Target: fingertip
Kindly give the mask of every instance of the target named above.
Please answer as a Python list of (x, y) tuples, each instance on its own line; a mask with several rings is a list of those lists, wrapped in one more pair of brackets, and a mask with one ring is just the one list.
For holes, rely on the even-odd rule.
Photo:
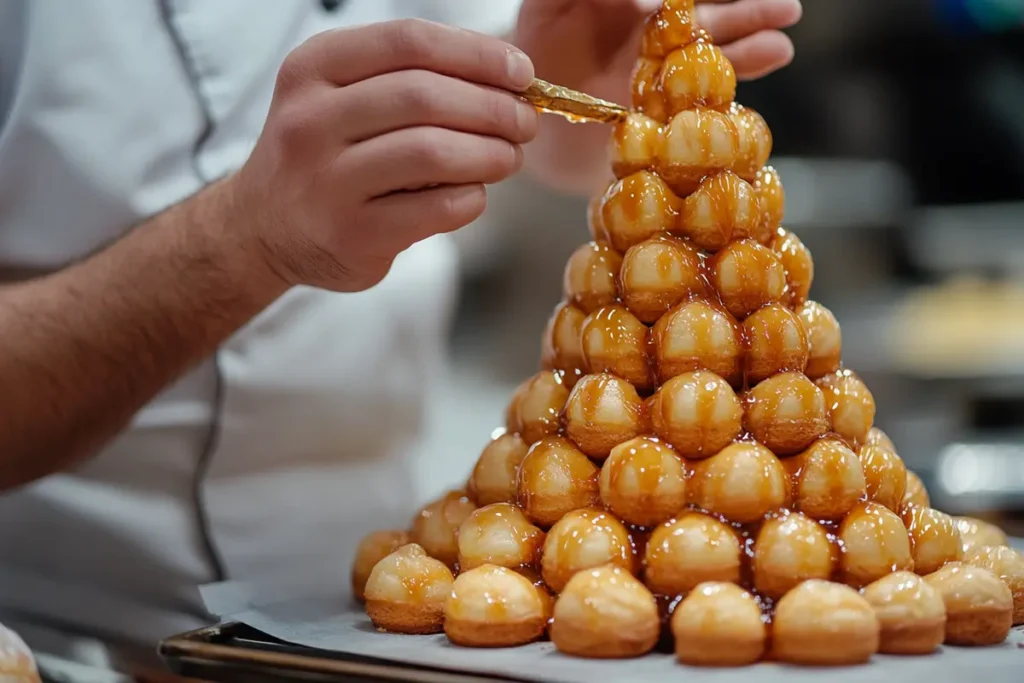
[(486, 211), (487, 199), (487, 193), (485, 184), (469, 184), (447, 188), (441, 191), (447, 194), (448, 213), (452, 219), (451, 230), (461, 228), (479, 218)]
[(516, 90), (526, 90), (532, 83), (535, 76), (535, 70), (532, 61), (526, 53), (510, 45), (506, 50), (507, 67), (509, 83), (512, 88)]
[(789, 65), (795, 57), (795, 48), (791, 39), (783, 32), (776, 30), (762, 31), (723, 47), (723, 51), (733, 64), (739, 80), (754, 80), (768, 75)]

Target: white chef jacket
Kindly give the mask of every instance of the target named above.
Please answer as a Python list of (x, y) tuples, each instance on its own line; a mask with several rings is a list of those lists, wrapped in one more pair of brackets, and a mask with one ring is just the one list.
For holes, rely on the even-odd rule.
[[(196, 586), (219, 580), (256, 580), (320, 566), (337, 571), (338, 591), (345, 591), (352, 551), (362, 534), (373, 528), (407, 524), (414, 502), (407, 459), (418, 436), (429, 380), (443, 358), (443, 340), (455, 287), (456, 257), (450, 242), (435, 237), (400, 256), (386, 280), (370, 291), (348, 295), (296, 288), (227, 342), (215, 355), (140, 411), (127, 429), (97, 457), (75, 468), (0, 497), (0, 620), (57, 626), (60, 630), (150, 646), (163, 637), (208, 623)], [(415, 15), (498, 34), (512, 27), (518, 0), (166, 0), (4, 0), (0, 29), (0, 272), (46, 272), (92, 252), (243, 163), (257, 138), (269, 106), (276, 70), (289, 50), (319, 30)], [(16, 400), (16, 387), (2, 387), (3, 400)]]

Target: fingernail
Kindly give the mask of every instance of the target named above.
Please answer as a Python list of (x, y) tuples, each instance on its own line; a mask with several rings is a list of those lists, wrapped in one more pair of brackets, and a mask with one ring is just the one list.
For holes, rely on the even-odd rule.
[(534, 68), (532, 62), (526, 54), (515, 48), (509, 48), (507, 53), (508, 61), (508, 74), (513, 85), (517, 87), (526, 88), (531, 84), (534, 78)]

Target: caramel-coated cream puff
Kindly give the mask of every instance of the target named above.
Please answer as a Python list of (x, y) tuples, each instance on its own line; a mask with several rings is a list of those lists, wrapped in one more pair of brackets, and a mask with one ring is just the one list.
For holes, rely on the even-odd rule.
[(627, 571), (612, 564), (576, 573), (569, 581), (555, 602), (549, 634), (556, 648), (566, 654), (591, 658), (620, 658), (641, 656), (651, 651), (657, 643), (660, 633), (660, 620), (657, 604), (651, 592)]
[(729, 171), (712, 175), (702, 181), (698, 188), (683, 201), (677, 231), (685, 235), (697, 246), (710, 252), (715, 252), (725, 247), (734, 239), (752, 238), (760, 242), (768, 235), (762, 222), (761, 206), (757, 196), (750, 184)]
[(861, 464), (855, 453), (840, 440), (824, 438), (813, 443), (808, 449), (797, 455), (781, 461), (791, 478), (794, 492), (794, 507), (812, 518), (824, 520), (840, 520), (866, 496), (866, 484)]
[(443, 630), (444, 606), (452, 587), (454, 579), (452, 572), (443, 562), (429, 556), (420, 545), (413, 543), (403, 546), (384, 558), (375, 565), (367, 581), (365, 588), (366, 611), (373, 624), (379, 629), (395, 633), (416, 634), (427, 634), (438, 633)]
[(651, 437), (639, 437), (616, 446), (602, 466), (599, 481), (600, 497), (605, 506), (625, 522), (640, 526), (649, 526), (661, 523), (676, 514), (686, 503), (686, 471), (682, 459), (668, 444)]
[(804, 372), (813, 381), (839, 369), (841, 362), (841, 329), (837, 320), (830, 310), (819, 303), (808, 300), (795, 310), (805, 327), (809, 344), (809, 358)]
[(858, 456), (862, 466), (869, 499), (879, 503), (897, 513), (902, 509), (907, 485), (907, 470), (901, 458), (894, 452), (880, 446), (866, 445), (859, 449)]
[(820, 378), (816, 382), (825, 395), (833, 431), (854, 444), (860, 444), (864, 440), (873, 424), (875, 412), (875, 402), (872, 394), (863, 381), (852, 370), (840, 370)]
[[(658, 158), (664, 151), (667, 134), (667, 127), (656, 120), (637, 112), (629, 114), (613, 128), (611, 139), (611, 166), (616, 178), (623, 179), (640, 172), (653, 170), (656, 166)], [(606, 214), (603, 221), (608, 228), (610, 222)], [(670, 179), (659, 174), (671, 186)], [(651, 235), (646, 235), (641, 239), (645, 239)]]
[(733, 529), (715, 518), (699, 512), (686, 512), (654, 529), (646, 545), (644, 560), (644, 582), (651, 590), (660, 595), (683, 595), (694, 589), (697, 585), (706, 582), (740, 582), (742, 548), (739, 537)]
[(576, 509), (596, 506), (599, 502), (598, 480), (599, 472), (597, 466), (570, 441), (561, 437), (548, 437), (533, 445), (519, 468), (518, 491), (518, 502), (527, 516), (536, 524), (543, 528), (549, 527), (559, 520), (563, 515)]
[(691, 296), (705, 294), (706, 288), (702, 275), (700, 256), (695, 248), (685, 240), (666, 237), (657, 237), (633, 246), (625, 253), (619, 275), (619, 285), (622, 302), (642, 322), (652, 324), (670, 309)]
[(659, 58), (653, 58), (642, 56), (635, 63), (631, 78), (631, 101), (635, 110), (661, 123), (667, 122), (669, 116), (669, 107), (661, 83), (660, 74), (663, 60)]
[(532, 582), (508, 568), (485, 564), (462, 573), (455, 579), (448, 597), (444, 604), (444, 630), (449, 640), (458, 645), (473, 647), (515, 647), (535, 641), (543, 635), (550, 615), (550, 602)]
[(460, 526), (457, 536), (459, 571), (464, 572), (485, 564), (489, 564), (514, 569), (534, 567), (539, 562), (541, 549), (545, 536), (543, 531), (531, 523), (519, 507), (508, 503), (496, 503), (475, 510)]
[(699, 370), (708, 370), (718, 375), (734, 386), (738, 386), (742, 379), (742, 336), (740, 326), (728, 312), (704, 300), (694, 300), (680, 304), (668, 312), (657, 321), (651, 331), (657, 376), (660, 383), (664, 383), (678, 375)]
[(692, 459), (703, 459), (716, 454), (736, 439), (742, 431), (743, 410), (740, 401), (728, 383), (716, 374), (706, 371), (696, 371), (678, 375), (662, 385), (649, 401), (651, 424), (656, 435), (671, 445), (681, 457)]
[(772, 642), (774, 658), (783, 662), (808, 665), (852, 665), (866, 662), (879, 650), (880, 624), (873, 608), (858, 592), (847, 586), (822, 580), (807, 580), (788, 593), (777, 603), (773, 621)]
[(674, 610), (670, 624), (675, 643), (675, 653), (678, 660), (685, 664), (707, 666), (742, 666), (757, 662), (765, 652), (767, 630), (759, 605), (752, 595), (735, 584), (726, 582), (711, 582), (698, 585)]
[(637, 557), (630, 534), (624, 525), (611, 514), (603, 510), (588, 508), (569, 512), (551, 528), (544, 543), (541, 563), (542, 577), (546, 585), (554, 592), (561, 592), (572, 576), (581, 571), (607, 565), (614, 565), (632, 573), (637, 571)]
[(979, 546), (993, 546), (1008, 545), (1008, 539), (1004, 531), (994, 524), (978, 519), (960, 516), (953, 518), (960, 533), (964, 551), (968, 552), (973, 548)]
[(952, 562), (925, 577), (926, 581), (939, 592), (943, 599), (947, 615), (945, 642), (954, 645), (995, 645), (1005, 640), (1013, 623), (1014, 603), (1012, 593), (1005, 583), (989, 570), (959, 562)]
[(745, 425), (754, 437), (772, 451), (780, 455), (796, 454), (805, 449), (831, 428), (824, 393), (801, 372), (787, 372), (775, 375), (759, 383), (745, 394)]
[[(785, 191), (778, 171), (773, 166), (763, 166), (756, 175), (752, 184), (761, 206), (761, 222), (765, 230), (772, 234), (782, 235), (784, 231), (779, 231), (784, 216), (785, 204)], [(773, 244), (773, 250), (779, 253), (788, 274), (787, 280), (791, 289), (798, 286), (791, 279), (797, 273), (802, 272), (792, 266), (783, 253)], [(799, 288), (809, 290), (811, 284), (809, 276), (805, 282), (801, 282)], [(811, 276), (814, 270), (810, 269), (805, 272)], [(794, 300), (791, 304), (795, 305), (803, 302)], [(810, 252), (805, 250), (809, 261)]]
[(696, 41), (703, 34), (694, 20), (694, 0), (672, 0), (663, 3), (660, 9), (650, 15), (644, 26), (641, 44), (641, 54), (646, 57), (661, 60), (674, 50)]
[(506, 413), (508, 432), (520, 435), (526, 444), (532, 445), (545, 436), (557, 433), (561, 427), (560, 416), (569, 395), (569, 389), (562, 373), (548, 370), (536, 374), (521, 385), (514, 394)]
[(898, 452), (897, 448), (892, 440), (884, 431), (877, 427), (872, 427), (865, 438), (863, 445), (879, 446), (893, 452)]
[(740, 321), (766, 304), (777, 302), (783, 297), (786, 285), (785, 271), (779, 258), (773, 251), (753, 240), (735, 240), (718, 252), (710, 261), (712, 282), (728, 312)]
[(1015, 626), (1024, 622), (1024, 558), (1015, 550), (1006, 546), (976, 546), (964, 554), (963, 563), (989, 570), (1004, 582), (1010, 590), (1013, 598), (1014, 605), (1013, 622)]
[(959, 532), (952, 518), (946, 514), (929, 507), (908, 506), (903, 508), (901, 516), (910, 535), (915, 572), (921, 575), (929, 574), (939, 569), (947, 563), (960, 560), (963, 556), (962, 543)]
[[(806, 302), (812, 285), (814, 274), (813, 258), (809, 250), (796, 235), (779, 227), (774, 233), (769, 246), (778, 256), (785, 270), (786, 276), (786, 287), (782, 301), (789, 307), (799, 306)], [(767, 180), (768, 175), (763, 172), (759, 176), (759, 181), (764, 176)], [(755, 182), (755, 189), (763, 188)]]
[(840, 525), (838, 536), (843, 548), (840, 561), (840, 568), (844, 582), (857, 588), (865, 586), (892, 572), (903, 570), (913, 570), (914, 566), (909, 533), (900, 517), (879, 503), (862, 503), (853, 508)]
[(696, 40), (683, 47), (675, 49), (666, 56), (661, 74), (661, 85), (671, 111), (677, 112), (697, 106), (721, 108), (732, 103), (735, 97), (737, 78), (732, 64), (719, 47), (708, 40)]
[(590, 313), (601, 307), (616, 304), (618, 296), (617, 280), (623, 257), (606, 242), (591, 242), (578, 247), (567, 261), (563, 276), (563, 292), (565, 300), (576, 306), (585, 313)]
[(467, 494), (477, 505), (484, 506), (496, 503), (515, 501), (518, 469), (528, 450), (527, 444), (519, 435), (501, 431), (484, 448), (471, 474), (467, 487)]
[(809, 355), (809, 348), (805, 330), (799, 318), (792, 311), (780, 304), (769, 304), (752, 313), (743, 322), (744, 337), (746, 346), (744, 369), (749, 384), (755, 384), (776, 374), (789, 371), (802, 372), (806, 366)]
[(616, 305), (598, 309), (586, 317), (582, 330), (582, 348), (587, 367), (594, 373), (609, 373), (619, 376), (634, 385), (638, 390), (645, 391), (653, 388), (653, 378), (647, 349), (648, 341), (648, 328), (624, 306)]
[[(670, 229), (675, 223), (681, 202), (657, 174), (647, 171), (639, 171), (620, 180), (610, 186), (600, 200), (598, 212), (599, 226), (595, 227), (596, 237), (611, 244), (614, 249), (623, 253), (632, 247)], [(643, 116), (642, 121), (651, 121)]]
[(450, 567), (454, 567), (458, 556), (457, 532), (460, 526), (477, 507), (463, 491), (451, 491), (441, 498), (427, 505), (419, 511), (412, 521), (409, 540), (420, 546), (432, 557), (440, 560)]
[(755, 542), (753, 564), (754, 586), (760, 594), (773, 599), (780, 598), (793, 588), (808, 579), (829, 579), (834, 569), (838, 550), (823, 527), (812, 519), (800, 513), (788, 513), (768, 520), (762, 525)]
[(861, 593), (874, 609), (881, 626), (879, 652), (889, 654), (927, 654), (932, 652), (943, 642), (945, 635), (946, 615), (944, 602), (938, 591), (921, 577), (911, 572), (901, 571), (883, 577), (868, 585)]
[(649, 422), (646, 407), (632, 384), (614, 375), (603, 373), (583, 376), (577, 383), (570, 394), (563, 417), (566, 434), (585, 454), (594, 459), (604, 460), (615, 446), (649, 431)]
[(561, 302), (555, 308), (544, 329), (541, 348), (541, 362), (543, 369), (560, 372), (565, 383), (571, 387), (586, 370), (581, 341), (582, 329), (586, 316), (583, 311), (567, 302)]
[(907, 469), (906, 488), (901, 505), (901, 509), (911, 506), (922, 507), (930, 507), (930, 498), (926, 488), (923, 482), (917, 474)]
[(409, 534), (403, 530), (382, 530), (370, 533), (362, 539), (357, 547), (351, 573), (351, 580), (353, 595), (359, 601), (364, 600), (364, 589), (367, 581), (375, 565), (382, 559), (409, 542)]
[(710, 458), (696, 462), (690, 482), (691, 501), (705, 510), (722, 515), (730, 521), (744, 523), (757, 521), (770, 512), (778, 509), (786, 504), (789, 492), (789, 483), (784, 469), (778, 458), (760, 443), (743, 441), (732, 444)]

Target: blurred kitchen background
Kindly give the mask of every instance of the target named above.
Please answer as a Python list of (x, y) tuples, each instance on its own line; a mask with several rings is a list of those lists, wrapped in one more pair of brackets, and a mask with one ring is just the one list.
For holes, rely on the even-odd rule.
[[(937, 505), (947, 510), (997, 518), (1016, 535), (1024, 537), (1024, 0), (804, 0), (805, 18), (791, 33), (798, 55), (791, 67), (756, 83), (741, 84), (737, 99), (763, 113), (774, 134), (773, 164), (779, 169), (787, 193), (786, 227), (796, 232), (814, 254), (816, 271), (811, 296), (833, 310), (842, 325), (844, 363), (861, 374), (877, 399), (876, 424), (889, 433), (907, 464), (923, 476)], [(466, 253), (463, 295), (451, 345), (451, 369), (438, 389), (422, 464), (423, 497), (461, 485), (492, 430), (502, 424), (505, 406), (515, 385), (538, 369), (541, 330), (561, 294), (562, 271), (569, 253), (588, 238), (585, 201), (555, 196), (519, 179), (493, 190), (487, 225), (460, 234)]]

